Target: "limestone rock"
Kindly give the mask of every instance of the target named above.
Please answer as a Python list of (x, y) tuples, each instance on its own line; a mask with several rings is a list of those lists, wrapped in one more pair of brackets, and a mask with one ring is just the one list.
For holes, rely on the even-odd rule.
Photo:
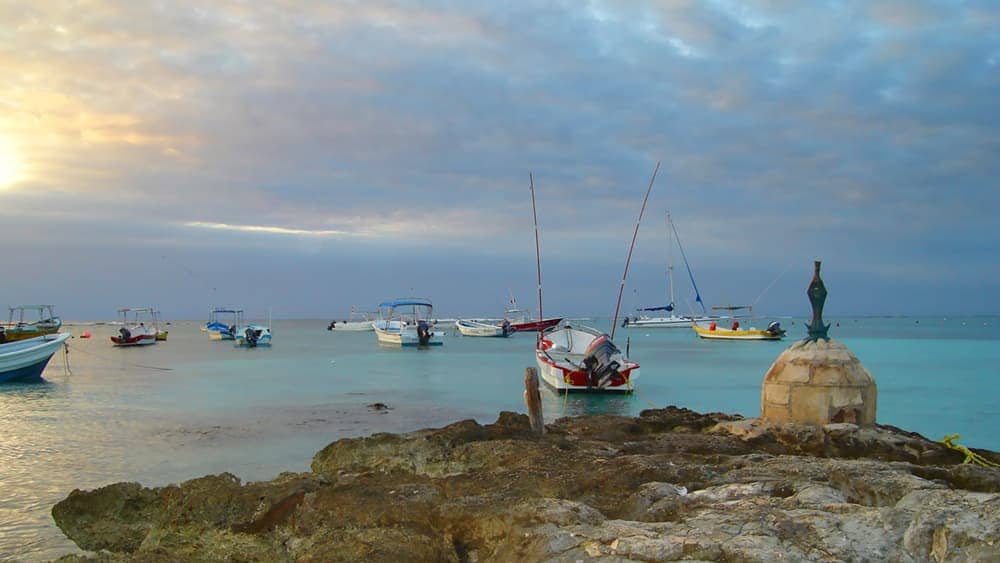
[[(439, 429), (334, 442), (314, 458), (314, 473), (280, 475), (274, 481), (244, 484), (229, 474), (210, 476), (151, 490), (130, 482), (72, 494), (52, 510), (56, 523), (83, 548), (104, 551), (92, 556), (72, 556), (66, 561), (425, 561), (671, 561), (878, 560), (911, 561), (1000, 560), (1000, 470), (961, 466), (962, 456), (924, 438), (889, 427), (790, 425), (668, 407), (629, 418), (608, 415), (557, 420), (541, 438), (532, 433), (526, 416), (505, 413), (491, 426), (464, 421)], [(978, 450), (987, 459), (1000, 462), (1000, 454)]]

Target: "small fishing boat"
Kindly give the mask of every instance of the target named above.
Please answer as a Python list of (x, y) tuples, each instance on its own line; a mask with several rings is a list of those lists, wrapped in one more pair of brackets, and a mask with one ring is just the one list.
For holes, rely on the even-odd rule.
[(162, 328), (161, 312), (154, 310), (152, 314), (154, 325), (157, 329), (156, 340), (159, 341), (166, 341), (168, 336), (168, 330)]
[(484, 337), (507, 337), (512, 334), (511, 325), (507, 319), (504, 319), (499, 325), (469, 320), (460, 319), (455, 321), (455, 325), (463, 336)]
[[(118, 311), (121, 318), (117, 336), (111, 336), (110, 339), (113, 345), (119, 347), (131, 347), (155, 344), (157, 340), (156, 336), (158, 332), (152, 314), (153, 310), (149, 308), (123, 308)], [(149, 320), (149, 325), (145, 324)]]
[(771, 322), (766, 329), (763, 330), (752, 327), (745, 329), (741, 327), (738, 319), (735, 319), (729, 329), (718, 328), (716, 321), (711, 321), (706, 327), (696, 323), (692, 327), (695, 332), (700, 338), (707, 339), (730, 340), (780, 340), (785, 336), (786, 330), (782, 329), (779, 322), (775, 321)]
[(234, 340), (236, 329), (241, 323), (243, 310), (241, 309), (226, 307), (218, 307), (211, 310), (209, 315), (209, 319), (205, 324), (204, 329), (208, 334), (210, 340)]
[(235, 346), (242, 347), (252, 348), (260, 346), (271, 346), (272, 335), (270, 326), (266, 326), (257, 324), (248, 324), (238, 327), (235, 331)]
[(429, 299), (419, 298), (406, 298), (383, 302), (379, 306), (379, 314), (380, 318), (372, 324), (379, 343), (388, 345), (409, 347), (416, 346), (439, 346), (443, 344), (439, 333), (435, 332), (431, 318), (433, 310), (433, 305)]
[[(632, 240), (626, 260), (611, 326), (611, 335), (590, 327), (562, 325), (551, 327), (539, 333), (535, 348), (536, 361), (541, 380), (558, 392), (582, 391), (589, 392), (615, 392), (632, 393), (634, 379), (639, 376), (640, 367), (638, 363), (629, 361), (613, 341), (631, 258), (641, 221), (659, 166), (659, 161), (653, 172), (638, 215)], [(529, 175), (535, 235), (539, 317), (542, 318), (542, 284), (537, 216), (534, 193), (533, 178)]]
[(40, 336), (33, 338), (0, 344), (0, 383), (39, 380), (44, 369), (52, 356), (66, 341), (70, 337), (70, 333), (60, 333)]
[(542, 331), (559, 324), (563, 319), (562, 317), (542, 318), (533, 318), (529, 310), (517, 308), (517, 299), (512, 294), (509, 301), (511, 308), (504, 310), (504, 319), (508, 321), (512, 332), (537, 332)]
[(349, 318), (346, 320), (338, 321), (334, 320), (328, 325), (327, 330), (332, 331), (355, 332), (364, 332), (374, 330), (373, 323), (378, 313), (363, 313), (357, 312), (352, 308)]
[(633, 391), (632, 383), (639, 375), (639, 363), (626, 360), (622, 353), (613, 343), (610, 336), (598, 330), (588, 327), (562, 326), (544, 332), (536, 348), (536, 358), (540, 376), (545, 383), (559, 392), (579, 391), (590, 392), (620, 392), (629, 393)]
[[(53, 305), (21, 305), (8, 307), (9, 313), (9, 322), (5, 325), (0, 325), (0, 343), (33, 338), (44, 335), (57, 333), (61, 327), (62, 323), (61, 319), (53, 313)], [(37, 311), (37, 320), (33, 321), (26, 320), (26, 311)]]

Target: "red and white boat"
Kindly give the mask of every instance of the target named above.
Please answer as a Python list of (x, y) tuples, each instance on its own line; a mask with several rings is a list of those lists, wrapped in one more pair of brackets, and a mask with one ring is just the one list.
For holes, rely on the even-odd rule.
[[(610, 334), (588, 327), (554, 326), (538, 333), (535, 351), (540, 378), (558, 392), (582, 391), (595, 392), (618, 392), (629, 393), (633, 391), (633, 382), (639, 375), (639, 364), (628, 360), (613, 341), (626, 278), (640, 224), (659, 166), (658, 162), (649, 183), (635, 227), (621, 282)], [(535, 204), (533, 178), (529, 175), (536, 245), (536, 264), (540, 323), (546, 322), (542, 314), (542, 285), (537, 214)]]
[(536, 347), (536, 360), (542, 380), (556, 391), (563, 392), (575, 391), (596, 392), (621, 392), (628, 393), (633, 391), (633, 382), (639, 375), (639, 365), (626, 359), (607, 334), (589, 327), (578, 327), (565, 326), (551, 329), (542, 334)]
[(509, 309), (505, 311), (505, 318), (509, 321), (511, 331), (528, 332), (533, 332), (542, 331), (559, 324), (564, 318), (531, 319), (529, 311), (521, 309)]
[(158, 329), (155, 322), (154, 310), (150, 308), (123, 308), (118, 311), (121, 318), (120, 327), (116, 336), (111, 336), (110, 339), (113, 345), (121, 347), (151, 345), (157, 342)]

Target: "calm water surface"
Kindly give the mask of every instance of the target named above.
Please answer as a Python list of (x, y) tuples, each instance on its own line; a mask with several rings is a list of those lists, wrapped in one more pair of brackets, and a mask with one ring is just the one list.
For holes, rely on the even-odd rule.
[[(175, 483), (206, 474), (229, 471), (246, 480), (268, 480), (281, 471), (306, 471), (314, 453), (336, 438), (443, 425), (465, 417), (492, 423), (500, 410), (523, 411), (523, 368), (534, 364), (532, 334), (503, 339), (447, 337), (443, 347), (426, 351), (379, 348), (372, 333), (331, 333), (318, 321), (276, 321), (271, 349), (236, 349), (228, 342), (209, 342), (196, 321), (171, 324), (169, 341), (138, 349), (113, 349), (107, 339), (115, 326), (67, 327), (74, 335), (90, 329), (93, 339), (70, 339), (69, 372), (60, 354), (49, 363), (43, 384), (0, 385), (0, 557), (30, 561), (51, 559), (79, 551), (55, 526), (49, 510), (74, 488), (88, 489), (119, 481), (137, 481), (150, 486)], [(937, 439), (958, 431), (965, 445), (1000, 450), (1000, 409), (995, 400), (1000, 384), (1000, 318), (833, 318), (832, 336), (846, 343), (875, 377), (878, 385), (878, 420)], [(542, 389), (546, 419), (601, 412), (633, 415), (646, 408), (678, 405), (696, 410), (758, 415), (762, 377), (774, 359), (790, 342), (702, 342), (685, 329), (630, 329), (615, 336), (620, 346), (630, 339), (631, 356), (643, 365), (636, 393), (630, 396), (570, 396), (568, 400)], [(802, 319), (782, 321), (794, 339), (804, 335)], [(393, 407), (378, 413), (365, 406), (378, 401)]]

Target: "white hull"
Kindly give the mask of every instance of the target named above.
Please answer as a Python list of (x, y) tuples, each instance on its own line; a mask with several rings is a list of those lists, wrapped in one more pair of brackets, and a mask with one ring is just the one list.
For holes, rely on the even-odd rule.
[(110, 338), (113, 345), (117, 347), (130, 347), (151, 345), (156, 344), (158, 331), (157, 328), (135, 325), (125, 327), (129, 332), (128, 338), (122, 339), (123, 335), (120, 331), (117, 335)]
[[(416, 326), (410, 325), (400, 326), (399, 321), (375, 321), (373, 330), (376, 334), (379, 343), (392, 346), (403, 346), (408, 347), (415, 346), (420, 346), (419, 338)], [(440, 333), (434, 331), (430, 331), (430, 339), (425, 346), (438, 346), (443, 344)]]
[(65, 342), (70, 337), (70, 333), (58, 333), (0, 345), (0, 381), (24, 379), (33, 379), (41, 374), (48, 360)]
[(713, 320), (719, 320), (721, 317), (682, 317), (672, 316), (670, 317), (641, 317), (637, 319), (630, 319), (625, 327), (630, 328), (691, 328), (695, 322), (709, 322)]
[(329, 330), (335, 332), (368, 332), (374, 330), (371, 321), (346, 321), (342, 322), (339, 322)]
[(460, 333), (464, 336), (477, 337), (507, 337), (512, 331), (508, 330), (505, 332), (502, 326), (498, 326), (480, 322), (461, 320), (457, 320), (455, 324)]

